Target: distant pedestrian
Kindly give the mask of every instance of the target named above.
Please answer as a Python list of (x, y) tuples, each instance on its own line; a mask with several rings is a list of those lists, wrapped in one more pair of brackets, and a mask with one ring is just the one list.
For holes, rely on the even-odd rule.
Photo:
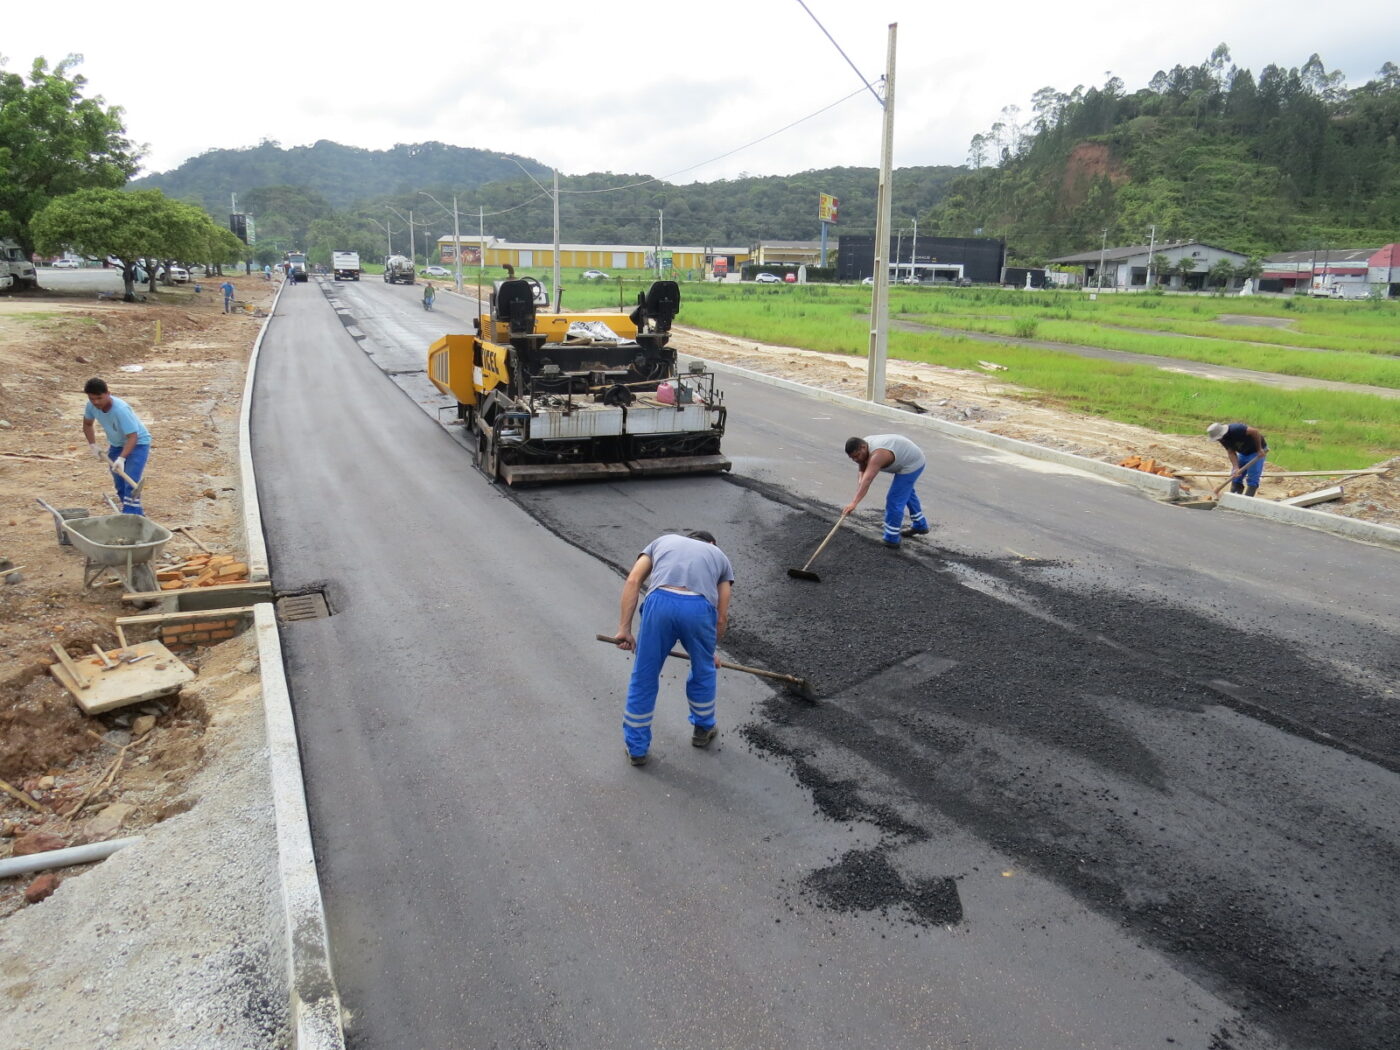
[(220, 287), (223, 294), (223, 305), (225, 314), (233, 311), (233, 301), (235, 290), (234, 286), (227, 278)]
[[(84, 411), (83, 428), (90, 450), (99, 461), (106, 463), (113, 472), (115, 488), (125, 514), (143, 514), (139, 491), (126, 478), (138, 486), (146, 468), (151, 441), (149, 432), (126, 402), (112, 395), (104, 379), (93, 377), (85, 383), (84, 390), (89, 402)], [(96, 443), (94, 422), (101, 424), (109, 445), (105, 451)]]
[[(883, 533), (883, 542), (888, 548), (899, 549), (902, 536), (926, 535), (931, 531), (914, 488), (926, 465), (925, 455), (912, 441), (899, 435), (884, 434), (849, 438), (844, 446), (847, 456), (857, 464), (859, 471), (858, 486), (853, 500), (842, 509), (846, 515), (852, 514), (866, 495), (877, 474), (882, 472), (894, 474), (886, 499)], [(911, 518), (911, 527), (901, 529), (906, 508)]]
[[(653, 718), (662, 666), (673, 645), (679, 642), (691, 659), (686, 685), (693, 747), (707, 748), (716, 736), (716, 646), (725, 633), (734, 574), (729, 560), (708, 531), (694, 530), (685, 535), (669, 534), (657, 538), (642, 551), (623, 585), (617, 634), (619, 648), (636, 651), (622, 728), (630, 764), (640, 767), (648, 761)], [(632, 621), (644, 583), (649, 588), (642, 609), (639, 636), (632, 634)]]
[(429, 311), (433, 309), (435, 297), (435, 290), (432, 282), (425, 282), (422, 299), (424, 309)]
[(1226, 451), (1231, 465), (1230, 492), (1250, 497), (1254, 497), (1260, 483), (1268, 449), (1266, 438), (1257, 428), (1241, 423), (1226, 424), (1217, 422), (1211, 424), (1206, 431), (1208, 438), (1219, 442)]

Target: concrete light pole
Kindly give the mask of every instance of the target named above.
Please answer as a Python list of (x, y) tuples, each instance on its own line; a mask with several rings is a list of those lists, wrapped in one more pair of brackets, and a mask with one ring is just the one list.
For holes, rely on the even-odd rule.
[[(454, 192), (452, 205), (455, 282), (456, 291), (460, 294), (462, 290), (462, 281), (460, 257), (461, 253), (461, 247), (459, 227), (458, 200), (457, 196)], [(431, 194), (426, 191), (419, 191), (420, 195), (426, 196), (445, 211), (446, 207)]]
[(1151, 227), (1151, 237), (1149, 249), (1147, 272), (1147, 289), (1151, 290), (1153, 286), (1153, 267), (1155, 247), (1155, 223)]
[(1101, 291), (1103, 286), (1102, 281), (1104, 266), (1104, 260), (1106, 252), (1106, 244), (1107, 228), (1103, 228), (1101, 251), (1098, 270), (1096, 274), (1097, 289)]
[(884, 96), (882, 102), (884, 113), (880, 175), (878, 185), (871, 315), (872, 323), (868, 353), (867, 400), (882, 402), (885, 396), (885, 377), (888, 346), (889, 241), (892, 200), (892, 162), (894, 129), (897, 22), (888, 26), (887, 67)]

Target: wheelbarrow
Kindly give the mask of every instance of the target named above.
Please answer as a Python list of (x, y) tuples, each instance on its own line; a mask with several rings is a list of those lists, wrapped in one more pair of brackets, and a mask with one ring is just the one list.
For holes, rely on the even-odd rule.
[(84, 589), (90, 588), (104, 572), (112, 572), (126, 584), (128, 591), (144, 593), (158, 590), (156, 575), (151, 562), (174, 536), (167, 528), (141, 515), (122, 514), (66, 519), (54, 508), (41, 499), (35, 501), (53, 514), (73, 545), (85, 556)]

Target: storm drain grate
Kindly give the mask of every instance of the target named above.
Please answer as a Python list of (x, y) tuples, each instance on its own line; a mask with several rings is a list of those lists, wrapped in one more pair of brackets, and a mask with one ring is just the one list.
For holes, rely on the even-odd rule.
[(297, 621), (330, 617), (330, 611), (323, 593), (318, 591), (304, 594), (282, 596), (276, 600), (276, 604), (280, 619), (284, 621)]

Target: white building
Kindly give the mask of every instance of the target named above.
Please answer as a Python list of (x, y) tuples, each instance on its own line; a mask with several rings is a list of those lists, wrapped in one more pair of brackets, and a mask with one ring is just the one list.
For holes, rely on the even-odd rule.
[[(1105, 248), (1048, 260), (1051, 264), (1083, 266), (1085, 270), (1085, 286), (1127, 290), (1147, 288), (1149, 266), (1152, 270), (1152, 286), (1174, 290), (1202, 290), (1206, 285), (1209, 272), (1222, 258), (1238, 269), (1248, 261), (1245, 254), (1193, 241), (1180, 241)], [(1186, 258), (1194, 264), (1188, 273), (1183, 274), (1175, 269)], [(1226, 289), (1238, 289), (1243, 281), (1233, 276), (1226, 285)], [(1165, 257), (1169, 265), (1165, 271), (1159, 269), (1154, 258)]]

